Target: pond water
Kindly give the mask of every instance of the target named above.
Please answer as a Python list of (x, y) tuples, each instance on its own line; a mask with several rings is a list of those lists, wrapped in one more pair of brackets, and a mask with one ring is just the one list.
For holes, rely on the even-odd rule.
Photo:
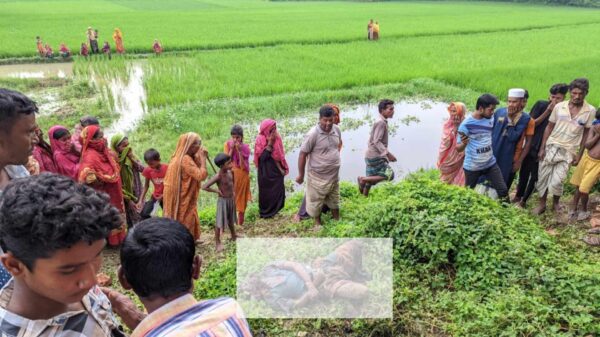
[(41, 79), (54, 77), (63, 78), (73, 77), (73, 63), (39, 63), (25, 64), (3, 65), (0, 66), (0, 78), (10, 78), (33, 79)]
[[(447, 103), (427, 101), (421, 102), (408, 102), (404, 101), (395, 104), (395, 115), (389, 122), (390, 134), (388, 148), (399, 160), (391, 165), (396, 175), (396, 180), (400, 179), (409, 173), (422, 168), (435, 168), (443, 123), (448, 118)], [(364, 155), (367, 147), (371, 126), (379, 116), (377, 105), (365, 104), (346, 110), (341, 111), (341, 124), (343, 145), (341, 155), (340, 180), (355, 182), (358, 176), (365, 176), (365, 168)], [(280, 122), (283, 135), (286, 129), (294, 129), (293, 135), (306, 133), (313, 126), (317, 124), (318, 116), (313, 117), (304, 117), (305, 123), (299, 127), (292, 127), (299, 124), (299, 118)], [(297, 166), (301, 136), (299, 140), (295, 137), (286, 137), (285, 142), (294, 142), (294, 148), (285, 155), (290, 167), (290, 173), (287, 178), (293, 180), (297, 177), (298, 171)], [(314, 122), (309, 121), (314, 118)]]

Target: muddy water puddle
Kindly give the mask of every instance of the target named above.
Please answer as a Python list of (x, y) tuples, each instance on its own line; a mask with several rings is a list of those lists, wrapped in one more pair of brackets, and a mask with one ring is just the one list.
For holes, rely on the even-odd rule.
[[(391, 164), (398, 180), (410, 173), (422, 168), (435, 168), (443, 123), (448, 116), (446, 103), (428, 101), (416, 102), (401, 101), (395, 105), (395, 115), (389, 122), (390, 135), (388, 149), (397, 157), (398, 161)], [(341, 125), (343, 146), (341, 154), (340, 180), (355, 182), (357, 177), (365, 175), (365, 167), (364, 156), (369, 138), (371, 126), (379, 117), (377, 105), (365, 104), (341, 111)], [(284, 120), (278, 123), (282, 135), (286, 135), (284, 142), (289, 149), (286, 156), (290, 169), (287, 179), (295, 179), (298, 173), (298, 162), (299, 148), (304, 134), (318, 122), (318, 115)]]
[(73, 76), (73, 63), (33, 63), (31, 64), (25, 64), (3, 65), (0, 66), (0, 78), (40, 79), (51, 78), (69, 78)]

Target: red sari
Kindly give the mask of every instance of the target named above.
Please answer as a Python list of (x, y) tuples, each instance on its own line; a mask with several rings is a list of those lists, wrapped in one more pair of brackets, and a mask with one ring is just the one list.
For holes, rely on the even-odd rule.
[(120, 245), (124, 241), (126, 233), (125, 213), (120, 174), (120, 168), (116, 161), (115, 156), (109, 149), (104, 139), (92, 139), (100, 127), (93, 125), (87, 127), (82, 130), (81, 137), (83, 142), (81, 158), (79, 169), (78, 180), (80, 183), (89, 185), (98, 191), (106, 193), (110, 198), (110, 203), (122, 214), (122, 224), (120, 228), (111, 231), (108, 238), (108, 244), (112, 246)]

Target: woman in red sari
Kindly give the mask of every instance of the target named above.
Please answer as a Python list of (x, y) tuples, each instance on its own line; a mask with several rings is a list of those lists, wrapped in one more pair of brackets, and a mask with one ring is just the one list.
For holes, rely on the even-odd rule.
[(74, 181), (78, 179), (79, 164), (80, 158), (80, 153), (76, 150), (74, 145), (72, 142), (70, 133), (66, 127), (60, 125), (52, 126), (48, 132), (49, 138), (54, 157), (54, 161), (56, 165), (57, 173), (72, 178)]
[(437, 166), (440, 172), (440, 179), (446, 183), (460, 186), (464, 186), (465, 182), (465, 177), (463, 169), (463, 164), (465, 153), (456, 151), (457, 141), (457, 134), (459, 125), (465, 119), (466, 108), (463, 102), (453, 102), (448, 106), (449, 118), (443, 126), (442, 140), (441, 141)]
[(37, 141), (34, 146), (32, 153), (34, 159), (38, 162), (39, 166), (39, 172), (45, 172), (58, 173), (54, 159), (53, 152), (51, 148), (51, 145), (47, 143), (43, 137), (43, 132), (38, 127), (35, 131), (37, 137)]
[(120, 169), (116, 161), (116, 155), (110, 151), (99, 127), (95, 125), (91, 125), (82, 130), (81, 137), (83, 142), (81, 159), (79, 168), (78, 181), (83, 184), (87, 184), (97, 190), (106, 193), (110, 198), (110, 203), (121, 213), (122, 219), (122, 224), (120, 228), (110, 232), (107, 243), (111, 246), (117, 246), (121, 244), (125, 238), (126, 234), (126, 229), (124, 203), (120, 175)]

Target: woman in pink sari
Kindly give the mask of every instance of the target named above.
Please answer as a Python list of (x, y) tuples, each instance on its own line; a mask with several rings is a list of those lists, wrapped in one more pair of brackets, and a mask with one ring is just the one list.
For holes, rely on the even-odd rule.
[(71, 136), (67, 128), (61, 125), (57, 125), (50, 128), (48, 134), (56, 165), (57, 173), (71, 178), (77, 181), (78, 175), (80, 157), (80, 153), (76, 150), (74, 145), (71, 140)]
[(437, 166), (440, 172), (440, 179), (444, 182), (455, 185), (464, 186), (465, 182), (465, 178), (463, 168), (463, 164), (465, 153), (456, 151), (457, 143), (457, 134), (460, 123), (465, 119), (466, 107), (462, 102), (451, 102), (448, 108), (449, 118), (445, 123), (443, 127), (442, 138), (439, 151)]

